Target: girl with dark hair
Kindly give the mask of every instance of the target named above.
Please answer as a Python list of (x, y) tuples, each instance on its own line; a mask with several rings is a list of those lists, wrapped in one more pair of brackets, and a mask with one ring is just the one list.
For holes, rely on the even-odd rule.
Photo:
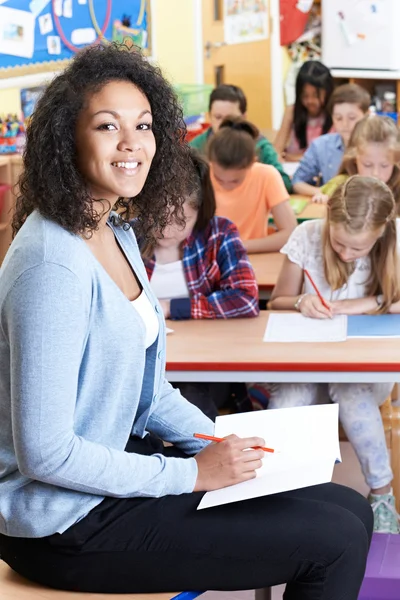
[(165, 324), (161, 309), (150, 287), (129, 219), (135, 218), (142, 237), (150, 241), (173, 220), (185, 221), (182, 206), (191, 176), (182, 115), (175, 96), (162, 74), (137, 51), (129, 52), (114, 44), (91, 47), (78, 54), (68, 67), (50, 83), (35, 109), (28, 131), (23, 173), (14, 224), (16, 235), (0, 271), (0, 557), (20, 574), (38, 583), (65, 590), (98, 593), (129, 593), (200, 589), (252, 589), (288, 581), (287, 599), (342, 598), (356, 600), (364, 573), (372, 526), (371, 512), (363, 497), (341, 486), (327, 485), (201, 511), (195, 510), (204, 492), (255, 478), (261, 462), (263, 439), (229, 437), (217, 445), (194, 439), (193, 432), (212, 433), (214, 424), (165, 380)]
[(332, 126), (332, 120), (329, 110), (327, 109), (334, 85), (332, 76), (328, 68), (319, 61), (312, 60), (304, 63), (298, 73), (296, 80), (296, 97), (295, 104), (286, 108), (280, 129), (276, 137), (274, 144), (279, 155), (287, 161), (296, 161), (300, 159), (313, 140), (330, 131)]
[[(289, 202), (289, 197), (278, 171), (272, 166), (259, 163), (256, 159), (256, 142), (259, 130), (251, 123), (240, 117), (229, 117), (222, 122), (218, 132), (208, 140), (208, 156), (211, 166), (211, 176), (216, 198), (217, 214), (230, 220), (236, 225), (248, 253), (270, 252), (279, 251), (297, 224), (295, 216)], [(271, 213), (276, 230), (268, 235), (268, 220)]]

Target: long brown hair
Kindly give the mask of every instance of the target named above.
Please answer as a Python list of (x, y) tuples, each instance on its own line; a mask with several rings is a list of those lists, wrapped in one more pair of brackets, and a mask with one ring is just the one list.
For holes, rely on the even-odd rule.
[(390, 117), (373, 115), (365, 117), (357, 123), (352, 133), (339, 170), (339, 174), (344, 174), (353, 175), (357, 174), (357, 167), (356, 160), (357, 154), (367, 143), (385, 144), (393, 153), (394, 166), (392, 175), (387, 183), (394, 196), (397, 207), (397, 211), (400, 215), (400, 170), (399, 166), (400, 160), (400, 132), (394, 121)]
[(241, 117), (227, 117), (221, 124), (217, 133), (210, 137), (207, 148), (207, 152), (210, 162), (214, 162), (224, 169), (244, 169), (249, 167), (256, 161), (256, 142), (259, 135), (259, 132), (256, 126)]
[(370, 252), (371, 270), (369, 278), (366, 282), (368, 295), (383, 295), (383, 303), (373, 312), (378, 313), (386, 313), (391, 305), (400, 299), (400, 277), (397, 244), (396, 219), (396, 206), (392, 192), (387, 185), (375, 178), (354, 175), (334, 192), (328, 203), (328, 211), (323, 230), (323, 248), (325, 277), (333, 291), (342, 288), (348, 281), (355, 268), (354, 263), (344, 263), (338, 256), (332, 246), (330, 236), (330, 226), (334, 224), (340, 224), (350, 233), (359, 233), (366, 230), (376, 231), (383, 227), (385, 232), (377, 240)]

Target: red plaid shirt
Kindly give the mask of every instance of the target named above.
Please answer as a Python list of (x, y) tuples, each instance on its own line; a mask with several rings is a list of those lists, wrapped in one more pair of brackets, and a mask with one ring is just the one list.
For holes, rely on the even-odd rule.
[[(207, 228), (201, 232), (195, 232), (186, 240), (183, 250), (183, 265), (190, 296), (189, 298), (171, 299), (171, 319), (182, 319), (186, 318), (201, 319), (255, 317), (259, 314), (258, 299), (258, 290), (254, 273), (236, 227), (231, 221), (221, 217), (214, 217)], [(146, 270), (150, 281), (156, 264), (154, 258), (145, 261)]]

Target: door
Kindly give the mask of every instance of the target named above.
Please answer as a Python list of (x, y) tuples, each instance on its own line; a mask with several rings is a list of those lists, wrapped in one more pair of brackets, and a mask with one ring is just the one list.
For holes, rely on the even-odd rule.
[[(234, 84), (242, 88), (247, 98), (248, 104), (247, 117), (262, 131), (267, 132), (271, 130), (272, 117), (271, 106), (271, 75), (270, 62), (271, 58), (270, 39), (242, 43), (226, 44), (224, 32), (224, 3), (229, 0), (202, 0), (202, 14), (204, 82), (215, 86), (221, 83)], [(268, 12), (268, 30), (270, 30), (271, 20)], [(248, 3), (256, 5), (256, 1)], [(269, 6), (268, 0), (264, 3)]]

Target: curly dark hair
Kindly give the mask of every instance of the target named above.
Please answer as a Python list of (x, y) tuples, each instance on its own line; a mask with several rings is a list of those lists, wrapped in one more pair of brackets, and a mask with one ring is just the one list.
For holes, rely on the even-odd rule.
[(181, 109), (175, 93), (158, 68), (150, 64), (137, 48), (129, 49), (123, 45), (114, 43), (106, 46), (97, 45), (85, 49), (78, 53), (69, 66), (51, 82), (39, 100), (27, 130), (27, 143), (23, 158), (24, 169), (19, 182), (20, 191), (13, 220), (13, 230), (15, 235), (31, 212), (38, 209), (43, 216), (54, 221), (72, 233), (94, 232), (101, 217), (94, 209), (93, 202), (85, 181), (78, 168), (75, 135), (77, 119), (89, 94), (99, 91), (104, 85), (112, 81), (129, 81), (142, 91), (149, 101), (153, 116), (153, 128), (156, 144), (156, 152), (145, 184), (141, 192), (134, 198), (119, 198), (114, 208), (118, 210), (120, 223), (125, 226), (135, 216), (143, 237), (151, 239), (155, 231), (163, 230), (172, 216), (179, 221), (183, 218), (182, 205), (184, 192), (190, 184), (191, 172), (188, 146), (184, 141), (186, 130)]

